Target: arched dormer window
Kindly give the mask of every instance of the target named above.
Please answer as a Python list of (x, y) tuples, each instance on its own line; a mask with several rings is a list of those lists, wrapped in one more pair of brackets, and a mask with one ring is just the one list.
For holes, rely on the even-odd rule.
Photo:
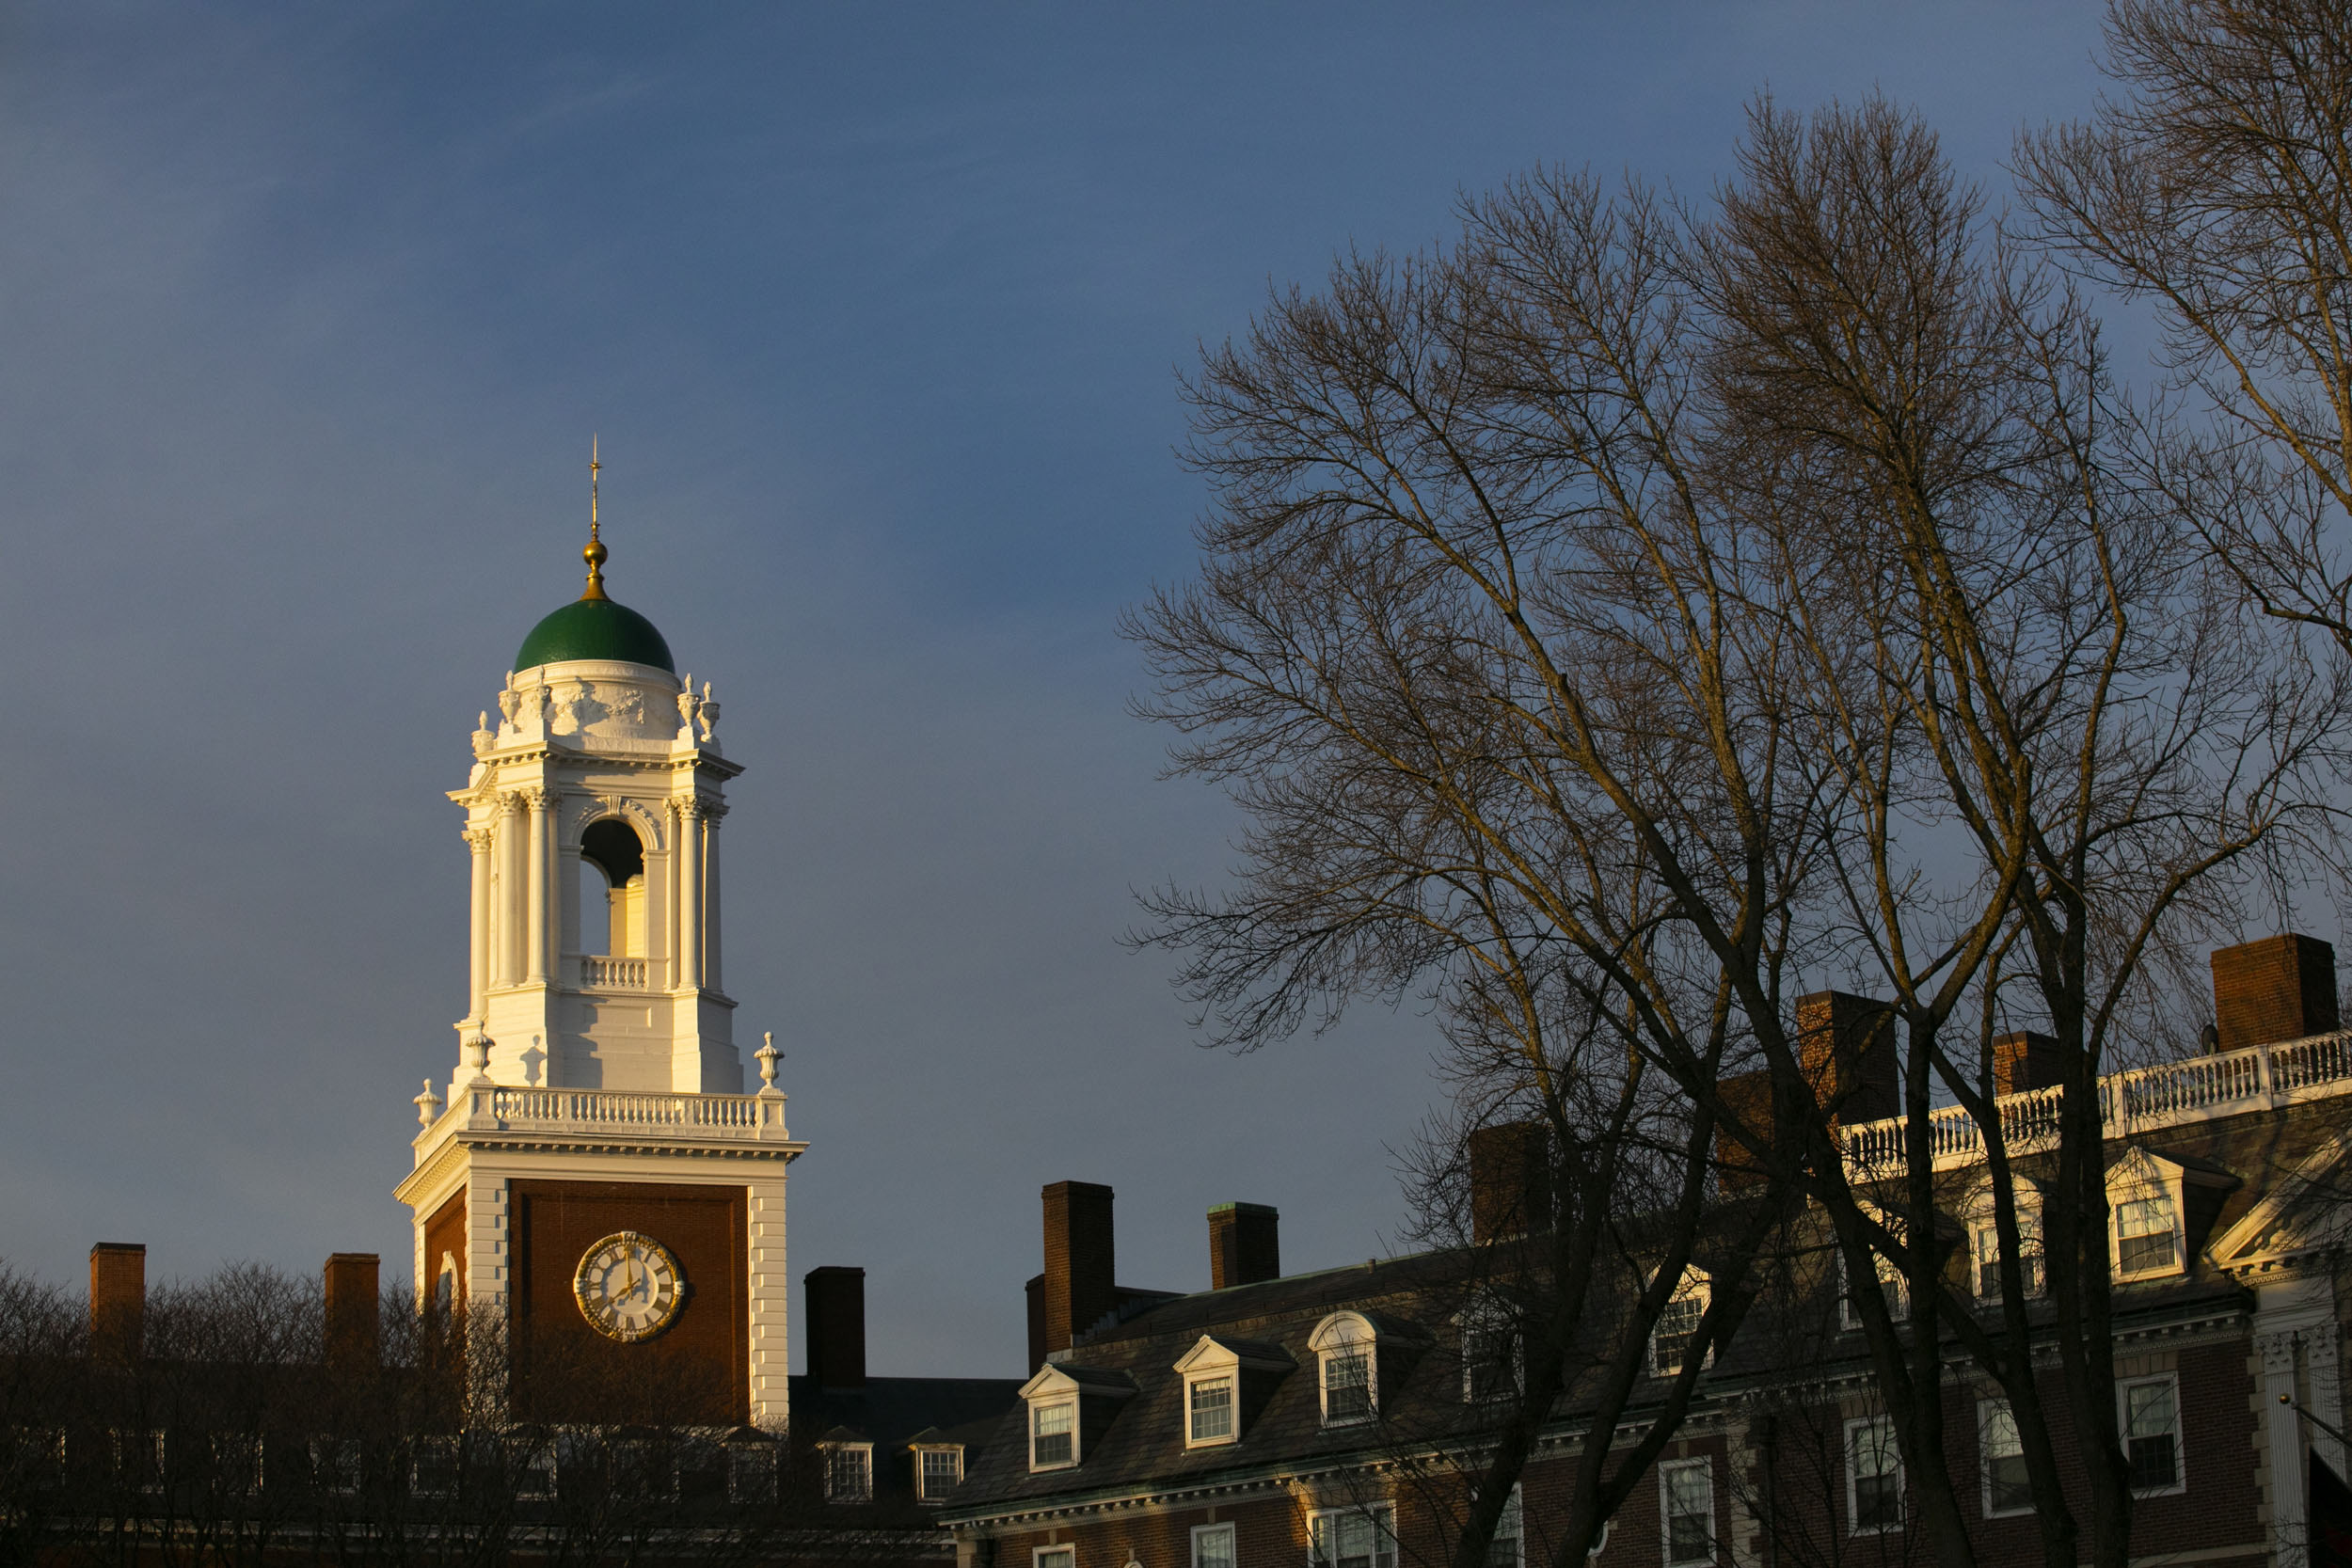
[[(1705, 1270), (1692, 1266), (1686, 1268), (1657, 1322), (1652, 1334), (1649, 1361), (1654, 1375), (1663, 1378), (1677, 1376), (1683, 1369), (1698, 1327), (1711, 1299), (1711, 1280)], [(1708, 1354), (1708, 1363), (1712, 1363), (1711, 1348)]]
[(1323, 1426), (1335, 1427), (1371, 1421), (1378, 1413), (1377, 1333), (1372, 1322), (1359, 1313), (1344, 1310), (1323, 1319), (1311, 1337), (1308, 1346), (1317, 1356)]
[[(608, 816), (589, 824), (581, 835), (580, 859), (582, 866), (580, 935), (580, 951), (586, 955), (642, 958), (646, 955), (646, 918), (644, 847), (637, 832), (624, 819)], [(601, 886), (585, 873), (592, 866), (601, 879)]]

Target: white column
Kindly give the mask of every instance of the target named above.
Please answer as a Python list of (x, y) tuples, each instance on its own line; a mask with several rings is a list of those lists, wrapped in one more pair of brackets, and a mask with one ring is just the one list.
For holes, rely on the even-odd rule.
[(524, 970), (525, 905), (528, 858), (524, 831), (523, 801), (517, 793), (501, 796), (496, 831), (497, 878), (499, 883), (494, 901), (494, 967), (499, 986), (518, 985)]
[(749, 1362), (750, 1424), (780, 1433), (787, 1425), (789, 1345), (789, 1285), (786, 1250), (786, 1178), (780, 1165), (773, 1180), (754, 1181), (747, 1186)]
[(551, 839), (548, 830), (550, 799), (547, 790), (535, 788), (522, 792), (530, 811), (527, 842), (527, 890), (526, 981), (532, 984), (545, 984), (549, 976), (550, 883), (554, 869), (549, 849)]
[(469, 950), (469, 1022), (481, 1022), (485, 1017), (487, 990), (491, 982), (491, 916), (490, 912), (492, 831), (486, 828), (469, 828), (463, 835), (469, 849), (471, 941)]
[(2263, 1361), (2263, 1401), (2271, 1497), (2274, 1562), (2280, 1568), (2300, 1568), (2308, 1560), (2308, 1509), (2300, 1414), (2285, 1401), (2296, 1397), (2297, 1334), (2290, 1330), (2255, 1335), (2255, 1347)]
[(677, 816), (678, 912), (676, 945), (678, 969), (675, 984), (681, 990), (700, 989), (702, 982), (701, 955), (702, 916), (701, 864), (703, 853), (702, 807), (698, 800), (683, 798), (675, 802)]
[(709, 990), (723, 992), (720, 851), (718, 841), (719, 827), (727, 808), (716, 801), (705, 803), (703, 863), (704, 877), (704, 932), (701, 944), (703, 986)]

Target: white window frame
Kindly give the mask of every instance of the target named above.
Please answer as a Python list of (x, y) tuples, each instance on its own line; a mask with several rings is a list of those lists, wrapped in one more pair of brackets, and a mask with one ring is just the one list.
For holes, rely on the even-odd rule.
[[(1187, 1449), (1231, 1445), (1238, 1439), (1238, 1369), (1218, 1369), (1188, 1376), (1184, 1382), (1185, 1445)], [(1224, 1431), (1205, 1433), (1200, 1431), (1202, 1411), (1196, 1402), (1201, 1391), (1214, 1386), (1221, 1386), (1224, 1397), (1222, 1413)]]
[[(1697, 1308), (1687, 1335), (1695, 1335), (1697, 1324), (1711, 1305), (1711, 1276), (1703, 1269), (1692, 1266), (1686, 1268), (1653, 1328), (1645, 1356), (1650, 1376), (1665, 1380), (1679, 1375), (1686, 1362), (1687, 1353), (1670, 1367), (1661, 1365), (1660, 1340), (1669, 1321), (1669, 1315), (1681, 1304), (1696, 1301)], [(1702, 1371), (1712, 1366), (1714, 1347), (1710, 1344), (1701, 1365)]]
[(1075, 1548), (1073, 1544), (1058, 1544), (1033, 1547), (1032, 1559), (1033, 1568), (1075, 1568)]
[[(2134, 1146), (2106, 1171), (2107, 1233), (2113, 1276), (2119, 1283), (2171, 1278), (2188, 1274), (2190, 1262), (2185, 1233), (2186, 1190), (2192, 1183), (2199, 1186), (2230, 1185), (2227, 1178), (2217, 1178)], [(2123, 1265), (2122, 1212), (2128, 1204), (2156, 1201), (2168, 1207), (2171, 1225), (2171, 1260), (2166, 1265), (2127, 1270)]]
[[(963, 1450), (961, 1445), (940, 1444), (928, 1444), (914, 1447), (915, 1486), (918, 1503), (943, 1503), (961, 1482), (963, 1476)], [(952, 1461), (953, 1476), (945, 1493), (935, 1496), (930, 1492), (929, 1484), (929, 1465), (932, 1455), (945, 1455)]]
[[(870, 1503), (874, 1497), (873, 1443), (869, 1442), (821, 1442), (818, 1445), (824, 1462), (823, 1491), (826, 1503), (847, 1506)], [(854, 1458), (862, 1468), (863, 1487), (846, 1495), (838, 1485), (841, 1461)]]
[[(1891, 1417), (1880, 1415), (1850, 1418), (1843, 1424), (1843, 1457), (1849, 1535), (1858, 1537), (1899, 1533), (1906, 1528), (1905, 1498), (1906, 1476)], [(1864, 1432), (1883, 1427), (1885, 1434), (1881, 1452), (1891, 1456), (1893, 1464), (1895, 1517), (1892, 1523), (1863, 1524), (1858, 1504), (1860, 1473), (1857, 1462), (1857, 1439)]]
[[(1079, 1443), (1079, 1401), (1074, 1392), (1066, 1396), (1031, 1400), (1027, 1413), (1029, 1469), (1033, 1473), (1076, 1467), (1080, 1461)], [(1043, 1434), (1040, 1430), (1041, 1418), (1056, 1410), (1066, 1412), (1068, 1423), (1067, 1433), (1070, 1443), (1070, 1456), (1064, 1460), (1041, 1462), (1038, 1455), (1038, 1439)]]
[[(1525, 1386), (1523, 1340), (1511, 1315), (1497, 1306), (1480, 1305), (1467, 1309), (1457, 1317), (1462, 1402), (1467, 1404), (1491, 1403), (1517, 1397)], [(1499, 1359), (1504, 1374), (1503, 1386), (1482, 1393), (1475, 1387), (1474, 1373), (1481, 1369), (1496, 1366), (1496, 1359), (1472, 1359), (1471, 1349), (1474, 1338), (1489, 1335), (1501, 1340), (1503, 1354)]]
[(1396, 1568), (1399, 1551), (1393, 1503), (1385, 1501), (1311, 1510), (1308, 1516), (1309, 1568), (1331, 1568), (1339, 1560), (1335, 1555), (1326, 1556), (1317, 1541), (1318, 1527), (1324, 1520), (1346, 1517), (1363, 1517), (1370, 1521), (1374, 1533), (1371, 1568)]
[[(408, 1494), (414, 1497), (445, 1498), (457, 1497), (463, 1489), (463, 1452), (459, 1438), (450, 1433), (425, 1433), (413, 1438), (408, 1465)], [(428, 1486), (424, 1484), (426, 1450), (430, 1450), (436, 1464), (447, 1464), (449, 1482), (446, 1486)]]
[[(2158, 1189), (2140, 1189), (2129, 1196), (2121, 1196), (2110, 1205), (2110, 1233), (2116, 1277), (2120, 1280), (2136, 1280), (2166, 1277), (2185, 1273), (2185, 1249), (2181, 1207), (2170, 1193)], [(2123, 1228), (2126, 1209), (2161, 1209), (2169, 1220), (2169, 1259), (2162, 1265), (2125, 1268), (2123, 1258), (2125, 1232)], [(2152, 1229), (2131, 1233), (2136, 1237), (2165, 1233)]]
[[(361, 1489), (364, 1478), (364, 1453), (360, 1439), (347, 1436), (322, 1435), (312, 1437), (308, 1445), (313, 1486), (322, 1496), (356, 1497)], [(344, 1481), (345, 1458), (349, 1460), (349, 1480)]]
[(773, 1442), (732, 1442), (726, 1445), (727, 1496), (730, 1503), (766, 1503), (777, 1500), (780, 1455)]
[(236, 1496), (249, 1497), (260, 1493), (263, 1486), (263, 1443), (260, 1433), (217, 1433), (211, 1438), (211, 1447), (215, 1483), (223, 1490)]
[[(1661, 1528), (1661, 1560), (1666, 1568), (1691, 1568), (1692, 1564), (1716, 1562), (1720, 1557), (1721, 1542), (1717, 1528), (1717, 1502), (1714, 1484), (1714, 1462), (1709, 1456), (1662, 1464), (1658, 1466)], [(1677, 1559), (1674, 1554), (1673, 1475), (1697, 1472), (1706, 1482), (1706, 1517), (1708, 1544), (1703, 1556)]]
[[(1887, 1303), (1891, 1319), (1899, 1323), (1909, 1321), (1911, 1315), (1907, 1283), (1895, 1260), (1874, 1250), (1872, 1256), (1883, 1300)], [(1840, 1326), (1849, 1332), (1862, 1328), (1862, 1317), (1855, 1311), (1846, 1256), (1841, 1246), (1836, 1252), (1839, 1285), (1838, 1303)]]
[(167, 1450), (165, 1432), (161, 1429), (117, 1428), (111, 1431), (115, 1480), (125, 1481), (135, 1469), (132, 1453), (143, 1446), (148, 1452), (143, 1477), (135, 1482), (135, 1490), (145, 1496), (159, 1496), (166, 1487)]
[(1507, 1537), (1512, 1544), (1511, 1568), (1525, 1568), (1524, 1520), (1521, 1485), (1515, 1482), (1490, 1541), (1487, 1561), (1489, 1568), (1493, 1568), (1494, 1560), (1492, 1546)]
[[(2001, 1298), (1997, 1275), (1999, 1258), (1998, 1232), (1994, 1217), (1988, 1212), (1971, 1227), (1971, 1267), (1973, 1292), (1979, 1301), (1994, 1302)], [(2016, 1215), (2019, 1233), (2019, 1263), (2027, 1299), (2040, 1299), (2046, 1291), (2046, 1258), (2040, 1213), (2029, 1215), (2021, 1210)], [(1995, 1273), (1991, 1290), (1986, 1288), (1986, 1271), (1989, 1265)]]
[(515, 1439), (507, 1443), (508, 1469), (514, 1480), (514, 1496), (518, 1500), (532, 1501), (553, 1499), (557, 1495), (556, 1457), (552, 1446), (544, 1441)]
[[(1378, 1418), (1380, 1401), (1377, 1333), (1369, 1320), (1356, 1312), (1339, 1312), (1323, 1319), (1310, 1338), (1310, 1347), (1317, 1355), (1316, 1374), (1321, 1425), (1327, 1429), (1371, 1423)], [(1331, 1370), (1352, 1357), (1362, 1360), (1364, 1373), (1365, 1410), (1335, 1417), (1331, 1410)]]
[(2161, 1385), (2169, 1387), (2171, 1401), (2171, 1427), (2174, 1479), (2171, 1485), (2133, 1489), (2134, 1497), (2143, 1497), (2182, 1495), (2187, 1490), (2185, 1457), (2185, 1426), (2177, 1370), (2117, 1380), (2116, 1389), (2118, 1430), (2128, 1464), (2132, 1435), (2129, 1430), (2130, 1390)]
[(1190, 1551), (1188, 1561), (1192, 1568), (1206, 1568), (1200, 1552), (1204, 1538), (1222, 1536), (1226, 1547), (1222, 1560), (1227, 1565), (1238, 1565), (1238, 1542), (1236, 1526), (1230, 1521), (1193, 1527), (1189, 1532)]
[(2022, 1438), (2007, 1398), (1995, 1396), (1980, 1399), (1978, 1407), (1978, 1422), (1981, 1507), (1985, 1518), (2015, 1517), (2034, 1513), (2029, 1488), (2026, 1501), (2015, 1507), (2004, 1509), (1994, 1506), (1993, 1465), (1995, 1456), (1992, 1450), (1992, 1428), (1996, 1420), (2007, 1419), (2018, 1444), (2016, 1458), (2023, 1462)]

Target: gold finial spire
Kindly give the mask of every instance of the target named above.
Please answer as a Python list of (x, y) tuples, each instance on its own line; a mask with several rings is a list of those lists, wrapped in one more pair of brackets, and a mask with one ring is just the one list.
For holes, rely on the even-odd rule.
[(584, 591), (581, 596), (583, 600), (602, 600), (607, 598), (602, 582), (601, 566), (608, 558), (608, 551), (600, 542), (597, 508), (598, 476), (600, 472), (597, 437), (592, 434), (591, 483), (591, 537), (582, 553), (589, 568)]

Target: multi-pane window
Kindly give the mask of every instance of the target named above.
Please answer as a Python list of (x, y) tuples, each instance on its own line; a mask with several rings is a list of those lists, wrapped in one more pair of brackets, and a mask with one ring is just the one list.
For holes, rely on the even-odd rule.
[(1979, 1427), (1983, 1479), (1983, 1505), (1988, 1517), (2030, 1511), (2032, 1502), (2022, 1441), (2012, 1410), (2005, 1400), (1987, 1400), (1979, 1405)]
[(517, 1440), (509, 1443), (507, 1451), (510, 1473), (514, 1480), (514, 1494), (517, 1499), (543, 1500), (556, 1497), (556, 1463), (552, 1448), (544, 1442)]
[(917, 1454), (920, 1499), (928, 1502), (944, 1501), (961, 1481), (961, 1449), (953, 1448), (923, 1449)]
[(458, 1439), (450, 1433), (418, 1437), (410, 1455), (409, 1490), (413, 1496), (427, 1497), (445, 1497), (456, 1496), (460, 1473)]
[(2119, 1204), (2114, 1210), (2117, 1239), (2117, 1271), (2124, 1275), (2172, 1270), (2178, 1263), (2173, 1206), (2167, 1196), (2153, 1196)]
[(1509, 1398), (1518, 1394), (1519, 1378), (1518, 1341), (1508, 1320), (1498, 1315), (1473, 1317), (1464, 1322), (1461, 1338), (1464, 1401), (1472, 1402)]
[(1195, 1378), (1188, 1383), (1189, 1441), (1196, 1444), (1229, 1441), (1234, 1436), (1234, 1378), (1231, 1373), (1217, 1376)]
[(1066, 1401), (1034, 1405), (1031, 1411), (1031, 1468), (1038, 1469), (1071, 1465), (1074, 1460), (1074, 1402)]
[(1874, 1533), (1899, 1528), (1902, 1522), (1902, 1470), (1892, 1420), (1879, 1417), (1847, 1422), (1846, 1437), (1850, 1526), (1852, 1534)]
[(1033, 1568), (1075, 1568), (1075, 1551), (1073, 1546), (1048, 1546), (1035, 1549), (1033, 1555)]
[(119, 1482), (127, 1488), (148, 1494), (161, 1493), (164, 1484), (166, 1451), (164, 1432), (120, 1429), (112, 1433), (116, 1475)]
[(2177, 1379), (2169, 1375), (2121, 1384), (2119, 1390), (2122, 1432), (2133, 1489), (2140, 1493), (2158, 1493), (2181, 1490), (2183, 1483)]
[(1191, 1568), (1236, 1568), (1235, 1528), (1231, 1523), (1194, 1528), (1191, 1533)]
[(1515, 1484), (1491, 1537), (1486, 1561), (1488, 1568), (1520, 1568), (1523, 1561), (1523, 1528), (1520, 1487)]
[[(2020, 1275), (2027, 1296), (2041, 1295), (2044, 1288), (2043, 1251), (2039, 1219), (2021, 1212), (2017, 1216)], [(1981, 1298), (1997, 1298), (2001, 1292), (1999, 1231), (1989, 1218), (1976, 1231), (1977, 1294)]]
[(1311, 1516), (1311, 1563), (1313, 1568), (1395, 1568), (1397, 1558), (1392, 1508), (1384, 1504), (1318, 1513)]
[(1325, 1424), (1338, 1425), (1369, 1419), (1374, 1411), (1371, 1379), (1371, 1357), (1362, 1348), (1351, 1348), (1324, 1353), (1321, 1362)]
[[(1908, 1288), (1898, 1265), (1885, 1256), (1873, 1253), (1873, 1262), (1876, 1286), (1891, 1318), (1899, 1322), (1908, 1316)], [(1861, 1327), (1863, 1317), (1856, 1306), (1856, 1291), (1850, 1285), (1840, 1297), (1841, 1325), (1850, 1330)], [(1839, 1268), (1842, 1278), (1848, 1274), (1848, 1265), (1841, 1252), (1839, 1259)]]
[(847, 1443), (831, 1446), (825, 1457), (825, 1497), (830, 1503), (862, 1503), (872, 1497), (871, 1445)]
[(313, 1487), (323, 1494), (344, 1497), (356, 1495), (360, 1488), (362, 1449), (358, 1438), (326, 1436), (311, 1439), (310, 1449)]
[(14, 1475), (23, 1484), (36, 1490), (47, 1490), (61, 1486), (64, 1478), (65, 1434), (63, 1429), (20, 1426), (9, 1429), (8, 1438)]
[[(612, 1474), (617, 1496), (635, 1500), (670, 1499), (677, 1491), (677, 1468), (674, 1452), (666, 1445), (642, 1440), (628, 1440), (614, 1445)], [(833, 1469), (828, 1465), (828, 1498), (836, 1501), (863, 1500), (862, 1497), (834, 1497), (832, 1482)], [(834, 1449), (831, 1458), (836, 1463), (843, 1454), (852, 1451), (850, 1445)], [(870, 1446), (860, 1446), (854, 1450), (866, 1455), (866, 1465), (870, 1474)]]
[(1705, 1291), (1685, 1287), (1661, 1309), (1652, 1338), (1652, 1362), (1656, 1375), (1666, 1378), (1680, 1372), (1707, 1305)]
[(1715, 1556), (1715, 1528), (1712, 1461), (1703, 1459), (1660, 1466), (1664, 1562), (1674, 1568), (1680, 1565), (1713, 1562)]
[(741, 1503), (774, 1502), (777, 1494), (778, 1452), (772, 1443), (733, 1443), (727, 1449), (727, 1495), (729, 1502)]

